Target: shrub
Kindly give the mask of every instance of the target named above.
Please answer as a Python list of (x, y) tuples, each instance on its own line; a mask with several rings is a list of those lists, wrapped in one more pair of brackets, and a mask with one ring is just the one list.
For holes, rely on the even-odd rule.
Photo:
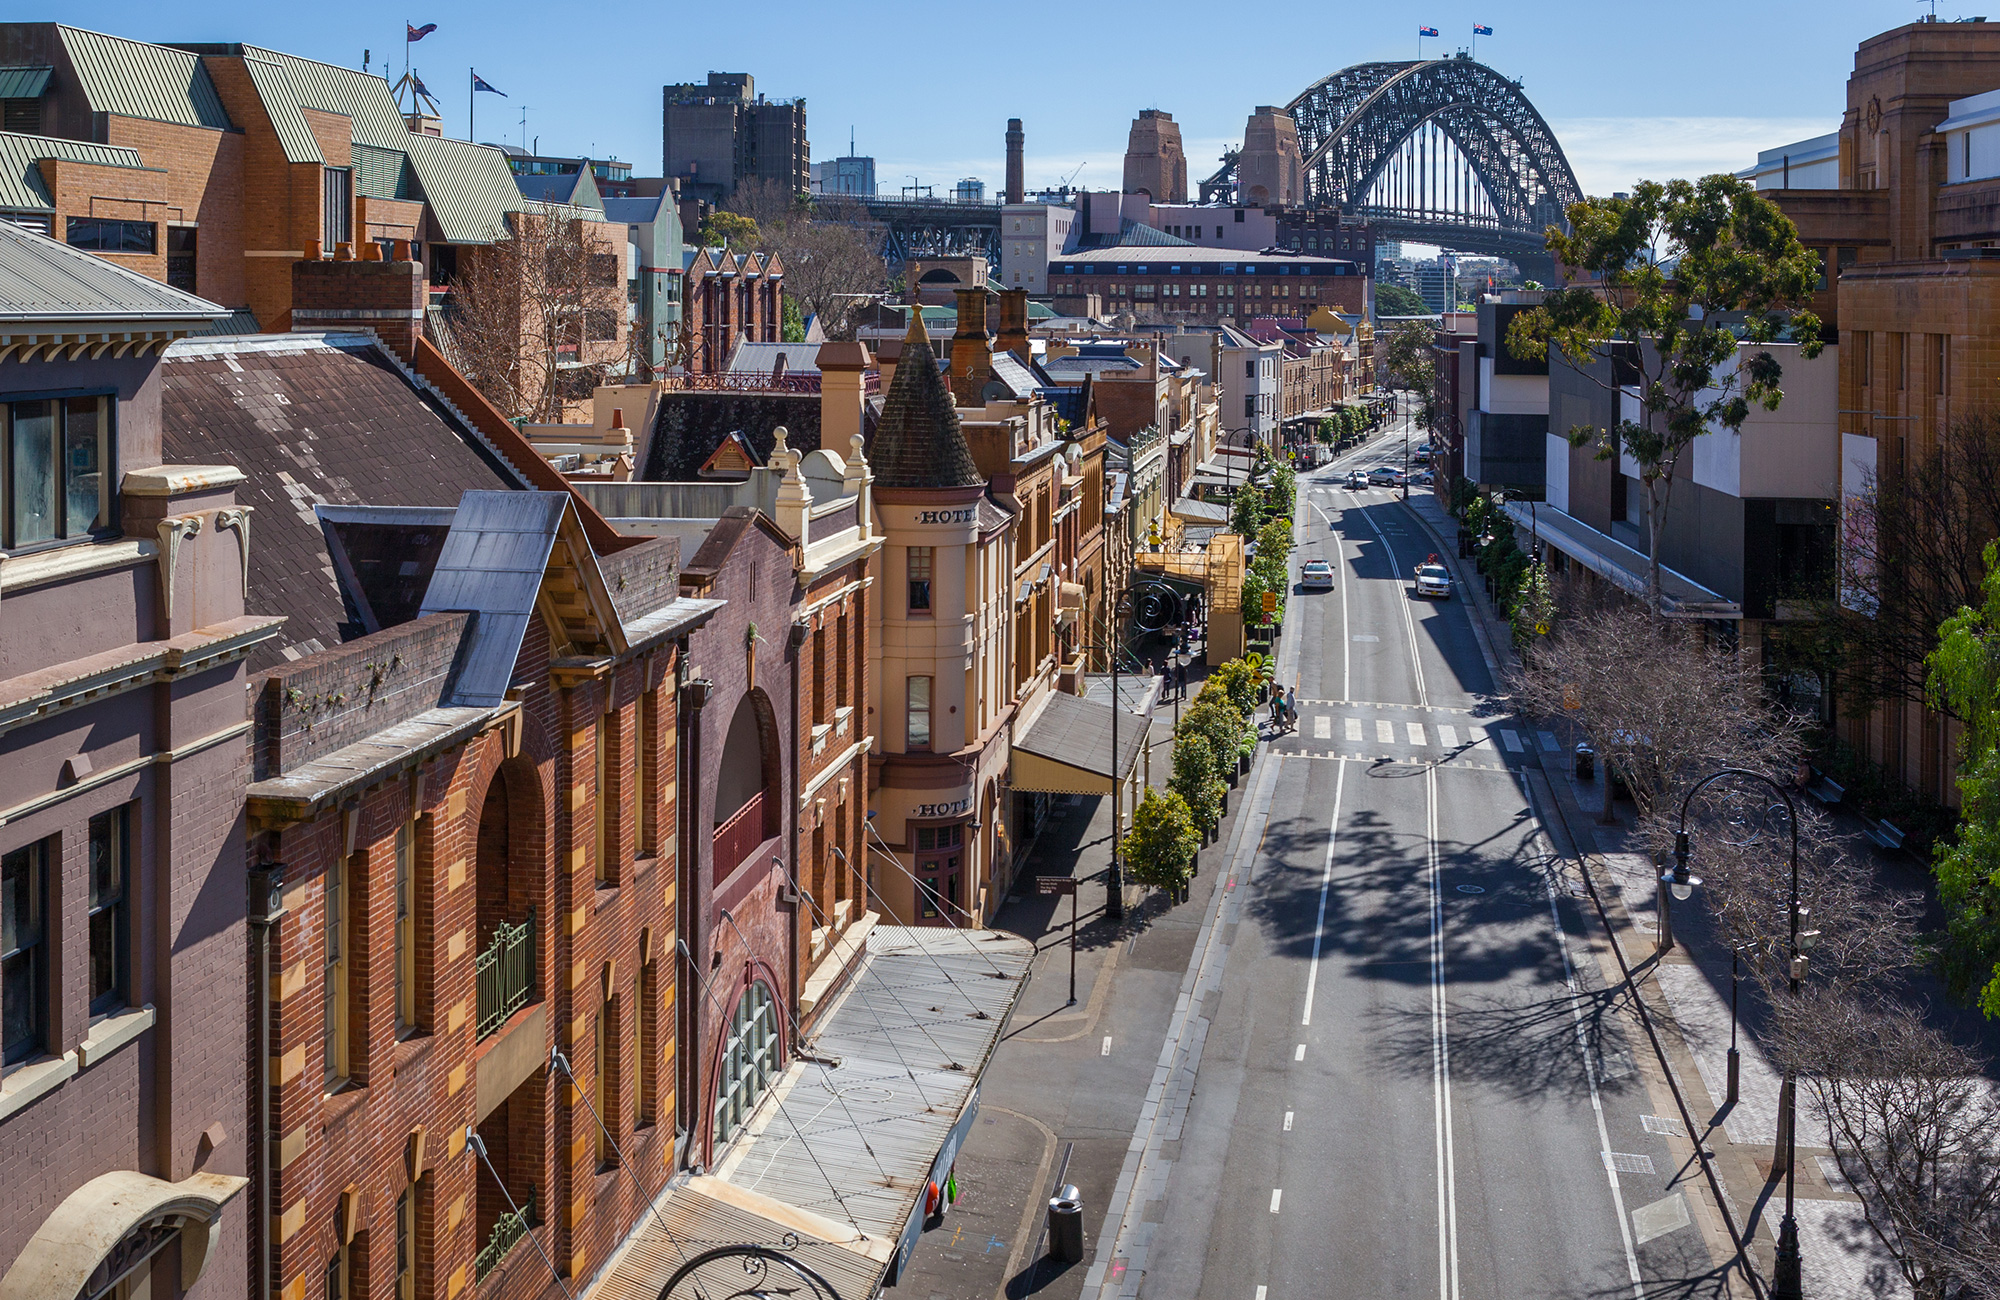
[(1201, 831), (1181, 794), (1148, 790), (1133, 815), (1131, 832), (1122, 840), (1121, 850), (1130, 877), (1140, 883), (1178, 894), (1186, 883), (1201, 842)]

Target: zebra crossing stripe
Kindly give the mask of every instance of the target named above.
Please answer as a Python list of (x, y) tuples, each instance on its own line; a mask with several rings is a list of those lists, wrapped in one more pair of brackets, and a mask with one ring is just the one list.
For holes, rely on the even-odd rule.
[(1501, 730), (1501, 735), (1508, 750), (1514, 753), (1524, 752), (1524, 747), (1517, 732), (1510, 730)]
[(1327, 715), (1319, 715), (1314, 718), (1314, 739), (1331, 739), (1331, 717)]
[(1345, 739), (1352, 742), (1360, 742), (1363, 738), (1360, 718), (1348, 716), (1345, 720)]
[(1448, 749), (1456, 749), (1458, 742), (1455, 727), (1440, 723), (1436, 727), (1440, 747)]
[(1538, 733), (1544, 752), (1555, 752), (1559, 750), (1560, 746), (1556, 736), (1548, 731), (1542, 731)]
[(1394, 744), (1396, 738), (1393, 723), (1385, 719), (1376, 719), (1376, 738), (1379, 743)]
[(1406, 726), (1409, 744), (1416, 746), (1424, 746), (1426, 742), (1424, 728), (1421, 723), (1413, 722), (1408, 722)]

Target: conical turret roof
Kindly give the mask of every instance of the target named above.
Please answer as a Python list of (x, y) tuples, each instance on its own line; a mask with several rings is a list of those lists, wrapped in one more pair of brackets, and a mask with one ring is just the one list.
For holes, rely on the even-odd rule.
[(869, 457), (877, 488), (949, 488), (983, 486), (984, 482), (963, 433), (951, 392), (940, 374), (918, 308), (913, 306), (911, 325), (884, 402)]

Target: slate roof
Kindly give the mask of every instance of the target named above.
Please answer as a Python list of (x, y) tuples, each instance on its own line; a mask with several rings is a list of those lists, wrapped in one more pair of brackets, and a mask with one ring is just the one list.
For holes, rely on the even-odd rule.
[(168, 349), (162, 367), (163, 458), (168, 463), (233, 464), (249, 478), (236, 490), (239, 503), (253, 505), (249, 613), (288, 615), (282, 634), (251, 652), (252, 673), (352, 638), (368, 630), (343, 593), (315, 507), (323, 504), (456, 507), (465, 489), (521, 487), (473, 433), (415, 387), (371, 336), (298, 334), (181, 341)]
[(888, 389), (869, 455), (878, 489), (984, 486), (964, 435), (951, 392), (939, 372), (925, 329), (915, 320), (905, 337), (902, 356)]
[(632, 225), (647, 224), (657, 219), (661, 213), (661, 206), (665, 200), (665, 195), (642, 197), (606, 197), (602, 200), (606, 216), (610, 220)]
[(1128, 247), (1200, 247), (1192, 242), (1169, 234), (1162, 230), (1130, 218), (1123, 218), (1117, 235), (1083, 233), (1075, 239), (1074, 251)]
[(71, 325), (108, 324), (164, 326), (173, 321), (192, 329), (229, 315), (229, 310), (7, 221), (0, 221), (0, 326), (12, 322), (60, 322)]
[(524, 198), (537, 203), (557, 203), (600, 209), (603, 202), (588, 171), (563, 174), (515, 174), (514, 179), (518, 190)]

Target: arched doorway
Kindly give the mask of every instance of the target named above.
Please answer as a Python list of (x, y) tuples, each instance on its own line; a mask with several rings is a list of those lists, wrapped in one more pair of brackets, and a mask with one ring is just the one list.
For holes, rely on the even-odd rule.
[(503, 762), (492, 778), (481, 805), (476, 838), (475, 871), (477, 925), (476, 972), (478, 1005), (477, 1038), (484, 1039), (536, 996), (535, 886), (543, 876), (538, 858), (542, 844), (543, 811), (539, 773), (527, 759), (518, 757)]
[(751, 690), (739, 702), (726, 733), (721, 758), (716, 770), (712, 854), (715, 881), (725, 879), (765, 841), (778, 834), (782, 825), (782, 787), (775, 721), (767, 699), (760, 690)]
[(779, 1005), (769, 986), (762, 979), (753, 979), (741, 994), (724, 1031), (718, 1053), (717, 1082), (711, 1118), (712, 1150), (725, 1145), (752, 1113), (782, 1068), (785, 1054)]

